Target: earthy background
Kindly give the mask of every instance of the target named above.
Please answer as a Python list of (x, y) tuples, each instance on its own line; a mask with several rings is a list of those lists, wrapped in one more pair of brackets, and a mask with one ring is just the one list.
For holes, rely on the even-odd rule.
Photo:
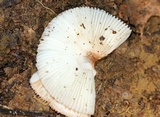
[(94, 117), (160, 117), (160, 0), (0, 0), (0, 117), (14, 117), (12, 116), (20, 117), (27, 116), (34, 117), (38, 116), (51, 117), (61, 117), (64, 116), (54, 111), (46, 105), (37, 100), (38, 99), (35, 95), (29, 84), (29, 80), (31, 76), (36, 70), (35, 65), (36, 61), (35, 61), (37, 46), (39, 42), (39, 39), (44, 29), (53, 17), (65, 10), (79, 6), (85, 6), (98, 7), (120, 18), (128, 24), (133, 31), (129, 39), (113, 52), (102, 60), (98, 61), (96, 66), (97, 74), (95, 78), (96, 84), (96, 91), (97, 95), (96, 100), (96, 105)]

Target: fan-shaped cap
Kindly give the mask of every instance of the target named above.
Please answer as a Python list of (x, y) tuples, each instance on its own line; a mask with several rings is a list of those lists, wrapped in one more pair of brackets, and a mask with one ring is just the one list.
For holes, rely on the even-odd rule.
[(32, 87), (35, 91), (43, 100), (47, 101), (52, 108), (65, 115), (74, 117), (78, 116), (80, 117), (94, 115), (95, 97), (95, 88), (94, 77), (96, 74), (94, 67), (95, 62), (110, 53), (121, 44), (128, 38), (131, 32), (130, 28), (126, 25), (120, 20), (102, 10), (96, 8), (82, 7), (78, 7), (73, 9), (68, 10), (62, 13), (52, 20), (45, 29), (40, 40), (40, 43), (38, 47), (37, 62), (36, 66), (38, 70), (32, 77), (30, 81)]

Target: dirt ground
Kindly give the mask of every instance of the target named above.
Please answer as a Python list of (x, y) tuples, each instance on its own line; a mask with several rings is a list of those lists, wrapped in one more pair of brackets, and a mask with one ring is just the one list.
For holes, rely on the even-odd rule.
[(34, 93), (29, 84), (29, 80), (31, 76), (36, 70), (35, 63), (36, 52), (40, 37), (44, 29), (53, 17), (65, 10), (79, 6), (86, 6), (97, 7), (103, 9), (111, 14), (115, 15), (127, 23), (131, 28), (133, 30), (131, 35), (127, 41), (126, 41), (118, 48), (108, 56), (97, 62), (96, 66), (97, 74), (95, 78), (96, 84), (96, 104), (94, 117), (160, 117), (160, 0), (85, 0), (20, 0), (0, 0), (0, 117), (14, 117), (12, 116), (20, 117), (26, 116), (35, 117), (37, 116), (42, 117), (63, 117), (63, 116), (50, 108), (46, 105), (38, 101)]

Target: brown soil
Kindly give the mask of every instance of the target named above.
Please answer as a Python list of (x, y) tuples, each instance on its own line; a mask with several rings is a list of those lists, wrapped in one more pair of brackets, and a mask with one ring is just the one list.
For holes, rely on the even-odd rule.
[(93, 0), (58, 0), (45, 0), (0, 0), (0, 117), (10, 117), (17, 116), (15, 117), (32, 116), (57, 117), (64, 116), (51, 109), (46, 105), (38, 101), (34, 93), (29, 84), (29, 80), (31, 76), (36, 70), (35, 63), (36, 52), (40, 37), (44, 29), (51, 19), (55, 17), (58, 14), (65, 10), (79, 6), (87, 6), (98, 7), (120, 18), (128, 24), (133, 30), (131, 35), (127, 41), (122, 44), (122, 45), (109, 55), (103, 59), (97, 62), (96, 66), (97, 74), (95, 79), (96, 83), (96, 104), (94, 117), (160, 117), (160, 9), (160, 0)]

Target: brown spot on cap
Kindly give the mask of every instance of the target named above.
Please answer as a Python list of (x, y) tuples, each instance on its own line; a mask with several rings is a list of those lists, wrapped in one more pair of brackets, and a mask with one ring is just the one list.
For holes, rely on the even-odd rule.
[(103, 45), (103, 43), (101, 42), (98, 44)]
[(104, 35), (103, 37), (102, 35), (99, 39), (100, 41), (104, 41), (105, 39)]
[(109, 29), (107, 28), (105, 28), (105, 31)]
[(45, 40), (41, 38), (40, 40), (43, 41)]
[(78, 71), (78, 68), (76, 68), (76, 71)]
[(80, 26), (84, 28), (85, 30), (86, 28), (83, 23), (80, 25)]
[(114, 34), (118, 33), (117, 32), (113, 30), (112, 33)]

